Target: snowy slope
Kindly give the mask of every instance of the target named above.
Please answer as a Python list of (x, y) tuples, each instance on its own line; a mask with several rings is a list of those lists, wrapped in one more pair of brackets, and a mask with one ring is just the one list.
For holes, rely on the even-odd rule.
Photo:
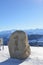
[(31, 49), (31, 53), (30, 57), (26, 58), (28, 59), (22, 60), (14, 59), (10, 58), (9, 51), (8, 52), (8, 48), (9, 47), (5, 46), (3, 51), (2, 49), (0, 52), (0, 65), (43, 65), (43, 47), (30, 47)]

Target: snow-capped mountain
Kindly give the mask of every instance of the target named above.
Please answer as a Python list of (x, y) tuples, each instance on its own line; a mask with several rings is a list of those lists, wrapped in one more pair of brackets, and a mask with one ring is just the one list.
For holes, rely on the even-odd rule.
[[(40, 42), (41, 47), (42, 45), (43, 41), (42, 43), (43, 39), (43, 29), (31, 29), (29, 30), (24, 30), (23, 29), (24, 33), (25, 31), (28, 36), (28, 38), (30, 45), (35, 45), (39, 45), (39, 40)], [(3, 38), (4, 41), (3, 41), (5, 45), (6, 45), (8, 41), (11, 34), (17, 30), (12, 29), (14, 30), (12, 30), (0, 31), (0, 38)], [(42, 40), (42, 41), (41, 42), (41, 40)], [(38, 44), (36, 44), (36, 43), (37, 43)]]
[(43, 29), (28, 29), (30, 30), (26, 30), (24, 31), (28, 34), (38, 34), (42, 35), (43, 33)]

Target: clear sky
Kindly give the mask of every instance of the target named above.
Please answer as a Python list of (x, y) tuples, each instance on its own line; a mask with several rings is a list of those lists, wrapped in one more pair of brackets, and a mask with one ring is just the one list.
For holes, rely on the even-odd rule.
[(13, 29), (37, 29), (35, 28), (43, 29), (43, 0), (0, 0), (0, 30), (4, 30)]

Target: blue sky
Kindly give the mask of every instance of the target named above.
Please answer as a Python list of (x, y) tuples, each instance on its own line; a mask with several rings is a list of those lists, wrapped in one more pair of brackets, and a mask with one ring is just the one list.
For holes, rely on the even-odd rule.
[(35, 28), (43, 29), (43, 0), (0, 0), (0, 30), (4, 30), (13, 29), (37, 29)]

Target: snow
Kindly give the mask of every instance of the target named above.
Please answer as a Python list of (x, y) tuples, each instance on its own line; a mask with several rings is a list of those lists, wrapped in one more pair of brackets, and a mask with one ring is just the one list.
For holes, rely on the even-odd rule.
[(1, 50), (0, 53), (0, 65), (43, 65), (43, 47), (32, 47), (31, 45), (30, 49), (31, 47), (31, 53), (30, 57), (26, 58), (28, 59), (22, 60), (10, 58), (10, 55), (8, 50), (8, 46), (4, 46), (4, 50)]
[(38, 38), (38, 42), (43, 42), (43, 38), (42, 36), (39, 40)]
[(31, 40), (27, 41), (31, 43), (32, 41), (33, 43), (37, 42), (36, 38), (35, 40)]

